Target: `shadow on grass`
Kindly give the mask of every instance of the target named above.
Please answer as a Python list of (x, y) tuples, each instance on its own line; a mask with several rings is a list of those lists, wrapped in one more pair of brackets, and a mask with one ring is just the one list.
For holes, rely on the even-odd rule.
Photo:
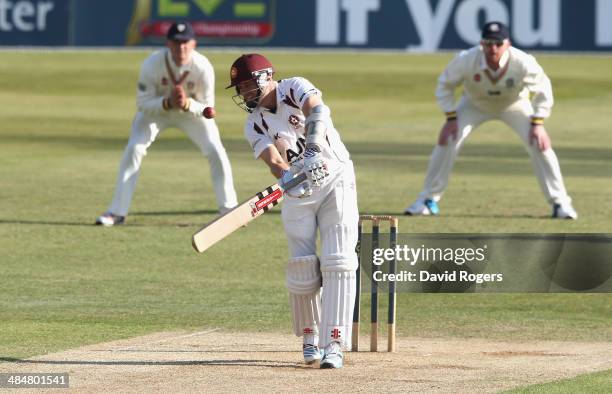
[(468, 214), (461, 213), (457, 214), (444, 214), (440, 217), (455, 218), (462, 218), (485, 219), (505, 219), (509, 220), (520, 219), (543, 220), (547, 219), (551, 219), (550, 215), (540, 215), (518, 214), (501, 214), (497, 213), (485, 214), (480, 213)]
[(169, 211), (155, 211), (147, 212), (143, 211), (139, 212), (133, 212), (128, 215), (133, 216), (161, 216), (184, 215), (218, 215), (219, 211), (215, 209), (207, 209), (205, 210), (201, 210), (189, 211), (185, 210)]
[[(212, 215), (219, 216), (219, 210), (201, 210), (199, 211), (160, 211), (144, 212), (140, 212), (130, 213), (130, 216), (161, 216), (184, 215)], [(267, 212), (266, 211), (266, 215), (275, 214), (279, 216), (281, 212), (280, 209), (275, 209)]]
[(399, 218), (403, 217), (410, 218), (427, 218), (427, 220), (436, 220), (436, 218), (466, 218), (481, 219), (485, 218), (502, 219), (506, 219), (510, 220), (515, 219), (530, 219), (537, 220), (550, 219), (550, 215), (540, 215), (516, 214), (500, 214), (496, 213), (484, 214), (480, 213), (468, 214), (443, 214), (435, 217), (418, 215), (417, 216), (407, 215), (402, 212), (376, 211), (364, 211), (359, 214), (364, 215), (395, 216)]
[(0, 219), (0, 224), (8, 224), (39, 225), (62, 226), (89, 226), (94, 225), (94, 221), (88, 222), (68, 222), (56, 221), (58, 222), (50, 221), (30, 220), (14, 219)]
[[(70, 226), (85, 227), (96, 226), (94, 220), (86, 222), (52, 221), (13, 219), (0, 219), (0, 224), (31, 225), (60, 226)], [(537, 220), (550, 219), (550, 215), (543, 215), (539, 216), (522, 214), (505, 215), (499, 214), (448, 214), (440, 215), (441, 218), (471, 218), (475, 219), (479, 218), (508, 219), (530, 219)], [(192, 216), (205, 215), (218, 215), (218, 210), (183, 211), (166, 211), (134, 212), (128, 216), (140, 216), (144, 217), (167, 216), (194, 215)], [(135, 227), (185, 227), (202, 225), (206, 221), (198, 222), (179, 222), (157, 223), (131, 223), (129, 222), (122, 226)], [(360, 214), (365, 215), (377, 215), (415, 218), (420, 216), (405, 215), (403, 212), (375, 211), (361, 211)], [(280, 215), (281, 210), (271, 210), (265, 215)], [(437, 220), (434, 218), (428, 218), (432, 220)]]
[[(15, 225), (32, 225), (55, 226), (94, 227), (106, 228), (101, 225), (96, 225), (94, 220), (86, 222), (73, 222), (51, 221), (28, 220), (14, 219), (0, 219), (0, 225), (4, 224)], [(155, 223), (133, 223), (129, 222), (124, 225), (114, 226), (117, 227), (184, 227), (199, 226), (203, 224), (203, 222), (177, 222)]]

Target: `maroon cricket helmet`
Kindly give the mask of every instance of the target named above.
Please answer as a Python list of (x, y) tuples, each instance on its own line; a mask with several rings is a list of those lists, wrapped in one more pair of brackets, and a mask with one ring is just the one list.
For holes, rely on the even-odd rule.
[(244, 54), (235, 60), (230, 69), (230, 76), (231, 84), (225, 89), (233, 87), (244, 81), (251, 80), (257, 80), (260, 75), (264, 73), (271, 75), (274, 73), (274, 68), (270, 61), (265, 57), (259, 54)]

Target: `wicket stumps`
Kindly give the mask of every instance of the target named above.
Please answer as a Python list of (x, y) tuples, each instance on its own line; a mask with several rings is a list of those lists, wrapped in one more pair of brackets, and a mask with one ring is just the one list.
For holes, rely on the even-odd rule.
[[(363, 239), (362, 234), (364, 222), (371, 222), (372, 234), (371, 239), (372, 247), (368, 250), (373, 250), (379, 247), (380, 235), (380, 222), (389, 222), (389, 248), (395, 248), (397, 243), (398, 225), (398, 221), (397, 217), (392, 216), (360, 215), (358, 230), (358, 261), (359, 263), (356, 274), (356, 293), (355, 304), (353, 314), (352, 341), (351, 351), (359, 351), (360, 304), (361, 292), (361, 271), (362, 253), (363, 247), (362, 243)], [(373, 279), (374, 272), (378, 271), (379, 267), (374, 265), (372, 261), (372, 277), (370, 278), (371, 290), (371, 324), (370, 351), (374, 352), (378, 351), (378, 284)], [(388, 329), (387, 348), (388, 352), (395, 352), (395, 328), (396, 306), (396, 290), (394, 281), (389, 281), (388, 302)], [(396, 263), (395, 259), (389, 262), (389, 274), (395, 274), (396, 270)]]

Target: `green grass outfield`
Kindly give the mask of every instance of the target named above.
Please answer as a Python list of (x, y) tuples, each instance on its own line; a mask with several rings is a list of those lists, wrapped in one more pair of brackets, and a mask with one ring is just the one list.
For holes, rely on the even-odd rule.
[(543, 384), (532, 385), (502, 392), (505, 394), (537, 394), (541, 393), (554, 394), (581, 393), (598, 394), (604, 394), (609, 393), (612, 386), (612, 369), (605, 371), (581, 375), (575, 378), (562, 380)]
[[(139, 65), (149, 52), (0, 52), (0, 327), (0, 356), (6, 360), (30, 356), (87, 344), (163, 330), (213, 328), (242, 331), (291, 331), (284, 277), (286, 247), (278, 210), (266, 215), (199, 256), (191, 249), (190, 236), (200, 226), (213, 218), (216, 210), (207, 162), (185, 136), (174, 129), (164, 132), (146, 157), (127, 227), (108, 229), (90, 225), (111, 200), (119, 160), (135, 109), (135, 92)], [(612, 136), (607, 115), (612, 104), (612, 57), (542, 55), (538, 58), (551, 77), (557, 97), (552, 117), (547, 123), (570, 192), (581, 217), (578, 221), (550, 221), (550, 209), (540, 192), (528, 158), (517, 136), (501, 123), (489, 123), (471, 135), (457, 163), (438, 218), (400, 218), (400, 232), (533, 232), (610, 233), (612, 205)], [(273, 52), (268, 55), (277, 68), (279, 78), (299, 75), (309, 78), (322, 90), (336, 125), (353, 156), (357, 171), (361, 213), (399, 214), (420, 190), (429, 156), (442, 121), (433, 96), (436, 78), (452, 55), (358, 54), (306, 54)], [(474, 295), (404, 294), (399, 296), (398, 329), (400, 336), (473, 337), (521, 341), (543, 339), (587, 341), (612, 340), (612, 297), (608, 294), (478, 294)], [(241, 131), (246, 114), (231, 102), (232, 91), (225, 91), (230, 63), (241, 53), (209, 53), (217, 73), (217, 119), (232, 165), (240, 201), (274, 181), (263, 163), (255, 161)]]

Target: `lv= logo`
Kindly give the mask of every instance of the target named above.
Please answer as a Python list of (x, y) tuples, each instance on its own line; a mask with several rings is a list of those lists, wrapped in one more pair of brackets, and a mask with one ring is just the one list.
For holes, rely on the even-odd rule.
[[(126, 45), (137, 45), (142, 41), (143, 37), (141, 30), (141, 26), (152, 19), (153, 0), (136, 0), (130, 23), (127, 32)], [(183, 0), (157, 0), (157, 13), (156, 18), (184, 18), (189, 16), (191, 12), (189, 1)], [(200, 11), (207, 16), (212, 15), (225, 0), (192, 0)]]

